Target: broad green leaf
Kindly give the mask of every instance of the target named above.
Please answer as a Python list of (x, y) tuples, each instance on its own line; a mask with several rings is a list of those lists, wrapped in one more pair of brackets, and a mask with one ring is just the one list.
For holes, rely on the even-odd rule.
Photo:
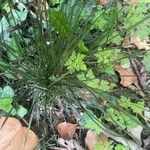
[(10, 45), (14, 50), (13, 55), (10, 53), (8, 53), (8, 56), (10, 60), (15, 60), (21, 58), (21, 48), (22, 50), (20, 43), (18, 42), (20, 42), (17, 36), (14, 35), (11, 40)]
[(21, 118), (23, 118), (27, 113), (28, 112), (27, 109), (26, 110), (23, 106), (19, 105), (16, 110), (16, 115), (20, 117)]
[(8, 112), (12, 109), (12, 105), (11, 104), (13, 100), (12, 98), (3, 98), (1, 99), (0, 100), (0, 110), (2, 110), (6, 112)]
[(67, 18), (62, 12), (54, 11), (50, 11), (49, 14), (49, 22), (52, 27), (54, 27), (55, 31), (59, 33), (59, 34), (63, 36), (67, 36), (68, 34), (69, 29), (69, 25), (67, 19)]

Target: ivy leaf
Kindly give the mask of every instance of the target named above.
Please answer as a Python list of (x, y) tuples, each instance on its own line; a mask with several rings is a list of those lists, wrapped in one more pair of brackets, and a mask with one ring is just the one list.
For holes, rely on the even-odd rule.
[(4, 98), (9, 97), (11, 98), (14, 97), (14, 93), (13, 89), (9, 86), (5, 86), (0, 94), (0, 98)]
[(2, 110), (6, 112), (8, 112), (12, 109), (12, 105), (11, 104), (13, 100), (12, 98), (3, 98), (1, 99), (0, 100), (0, 110)]
[(23, 106), (19, 105), (16, 110), (16, 115), (21, 118), (23, 118), (27, 113), (28, 112), (27, 109), (26, 110)]
[(4, 31), (9, 27), (9, 24), (6, 18), (6, 17), (3, 16), (1, 20), (0, 21), (0, 34)]
[(12, 9), (12, 13), (9, 14), (10, 23), (13, 27), (14, 26), (19, 23), (23, 21), (27, 18), (27, 12), (28, 14), (27, 10), (23, 11), (18, 11), (14, 9)]

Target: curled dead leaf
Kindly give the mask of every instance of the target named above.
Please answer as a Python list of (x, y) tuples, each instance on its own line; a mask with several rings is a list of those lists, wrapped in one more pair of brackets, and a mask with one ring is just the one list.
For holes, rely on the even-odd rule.
[(141, 39), (137, 36), (135, 36), (131, 34), (127, 34), (126, 37), (125, 37), (123, 42), (122, 45), (124, 48), (128, 48), (137, 47), (139, 49), (143, 49), (147, 50), (150, 49), (150, 47), (147, 41), (145, 40), (141, 41)]
[(18, 120), (14, 118), (10, 117), (7, 120), (6, 117), (2, 117), (0, 120), (0, 124), (1, 128), (0, 133), (0, 150), (32, 150), (36, 147), (37, 143), (37, 139), (38, 139), (34, 132), (27, 128), (23, 127), (22, 126), (19, 120)]
[(133, 70), (131, 69), (133, 68), (128, 68), (126, 69), (125, 67), (125, 69), (121, 67), (121, 66), (117, 64), (118, 65), (114, 65), (114, 69), (119, 73), (121, 80), (120, 84), (125, 87), (127, 87), (133, 84), (137, 85), (138, 81), (136, 76)]
[(67, 123), (68, 122), (63, 122), (57, 125), (57, 130), (61, 138), (69, 140), (72, 139), (74, 134), (76, 130), (77, 124)]
[(150, 48), (146, 40), (142, 41), (141, 41), (139, 37), (133, 36), (131, 38), (131, 44), (135, 45), (138, 49), (143, 49), (147, 50), (150, 49)]

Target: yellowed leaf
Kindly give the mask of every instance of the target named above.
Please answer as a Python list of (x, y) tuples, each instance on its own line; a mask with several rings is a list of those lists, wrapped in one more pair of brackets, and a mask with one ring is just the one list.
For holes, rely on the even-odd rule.
[[(14, 118), (10, 117), (6, 120), (6, 117), (2, 117), (0, 120), (0, 126), (2, 127), (0, 131), (0, 150), (32, 150), (36, 147), (37, 143), (37, 137), (34, 132), (27, 128), (23, 127), (22, 126), (19, 120), (18, 120)], [(3, 121), (7, 120), (6, 121), (6, 122)]]
[(68, 122), (63, 122), (57, 125), (57, 130), (61, 138), (69, 140), (72, 139), (74, 134), (76, 130), (77, 124), (67, 123)]
[(127, 87), (133, 84), (137, 84), (138, 80), (137, 82), (137, 78), (134, 72), (131, 68), (125, 69), (123, 68), (119, 65), (114, 65), (114, 69), (119, 73), (121, 80), (120, 84), (125, 87)]

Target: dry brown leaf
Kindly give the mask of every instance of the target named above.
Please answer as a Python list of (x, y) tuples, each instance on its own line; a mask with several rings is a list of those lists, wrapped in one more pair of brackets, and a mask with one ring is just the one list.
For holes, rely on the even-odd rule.
[(130, 37), (128, 36), (126, 36), (124, 39), (122, 44), (123, 48), (130, 48), (134, 46), (132, 44), (131, 46)]
[(146, 50), (150, 49), (150, 48), (146, 40), (142, 41), (141, 41), (139, 37), (133, 36), (131, 38), (131, 44), (135, 45), (138, 49), (146, 49)]
[(22, 127), (15, 135), (11, 141), (9, 146), (8, 146), (6, 150), (32, 150), (36, 147), (37, 143), (37, 137), (33, 131), (25, 127)]
[(86, 135), (85, 140), (85, 144), (88, 150), (94, 150), (94, 147), (97, 141), (97, 135), (93, 132), (89, 130)]
[(102, 141), (100, 142), (104, 143), (108, 142), (108, 136), (105, 134), (101, 132), (98, 137), (99, 141)]
[[(0, 126), (2, 126), (1, 130), (0, 131), (0, 150), (32, 150), (36, 147), (37, 143), (37, 137), (34, 132), (27, 128), (23, 127), (22, 126), (19, 120), (18, 120), (14, 118), (10, 117), (6, 120), (6, 117), (2, 117), (0, 120)], [(7, 120), (6, 121), (6, 122), (3, 121)]]
[(98, 135), (93, 132), (90, 130), (87, 132), (87, 134), (85, 138), (85, 144), (88, 149), (89, 150), (94, 150), (95, 145), (97, 142), (98, 141), (104, 144), (105, 146), (105, 143), (109, 142), (108, 141), (108, 137), (105, 135), (107, 134), (101, 133)]
[(121, 80), (120, 84), (125, 87), (127, 87), (133, 84), (137, 85), (137, 81), (138, 83), (137, 78), (134, 72), (131, 68), (125, 69), (123, 68), (119, 65), (114, 65), (114, 69), (119, 73)]
[(135, 36), (129, 33), (128, 33), (124, 39), (123, 43), (122, 44), (123, 47), (126, 48), (137, 47), (139, 49), (146, 49), (146, 50), (150, 49), (150, 47), (147, 41), (146, 40), (142, 41), (140, 39), (138, 36)]
[(108, 2), (108, 0), (97, 0), (97, 3), (101, 5), (106, 5)]
[(59, 124), (58, 123), (57, 128), (58, 132), (61, 138), (69, 140), (72, 139), (74, 134), (76, 130), (77, 124), (67, 123), (68, 122), (63, 122)]

